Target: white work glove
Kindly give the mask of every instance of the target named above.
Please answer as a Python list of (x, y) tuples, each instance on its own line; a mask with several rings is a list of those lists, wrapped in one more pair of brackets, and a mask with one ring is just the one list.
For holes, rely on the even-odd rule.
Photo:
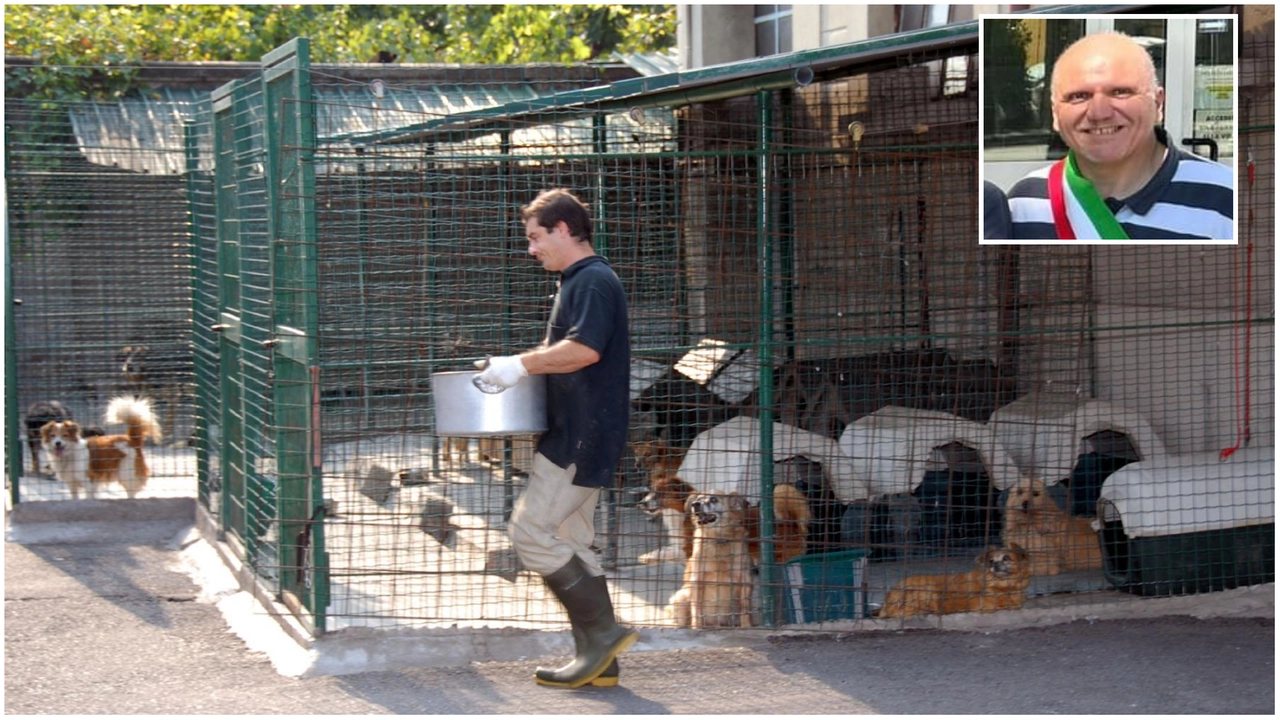
[(491, 387), (503, 389), (510, 388), (516, 384), (523, 378), (528, 376), (528, 372), (519, 356), (498, 356), (487, 359), (487, 367), (483, 365), (486, 361), (477, 361), (477, 365), (483, 367), (483, 371), (479, 376), (480, 382)]

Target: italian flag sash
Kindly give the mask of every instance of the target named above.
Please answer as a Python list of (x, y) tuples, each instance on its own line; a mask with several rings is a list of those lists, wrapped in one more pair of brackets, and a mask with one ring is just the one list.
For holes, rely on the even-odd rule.
[(1069, 152), (1066, 157), (1051, 166), (1048, 178), (1048, 193), (1055, 227), (1059, 239), (1085, 239), (1128, 240), (1128, 236), (1098, 193), (1091, 182), (1079, 174), (1073, 152)]

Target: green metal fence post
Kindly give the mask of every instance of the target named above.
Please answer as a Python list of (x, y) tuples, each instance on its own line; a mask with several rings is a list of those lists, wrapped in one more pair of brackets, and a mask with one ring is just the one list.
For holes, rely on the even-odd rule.
[[(8, 196), (6, 192), (4, 199), (5, 223), (4, 260), (5, 282), (5, 425), (5, 450), (8, 460), (6, 467), (9, 484), (11, 505), (16, 506), (20, 499), (20, 485), (23, 463), (22, 451), (24, 438), (20, 436), (19, 421), (19, 411), (16, 380), (17, 376), (15, 299), (13, 295), (13, 279), (10, 254), (12, 237), (8, 225)], [(4, 149), (4, 167), (6, 177), (11, 177), (9, 146), (6, 142)], [(12, 137), (11, 127), (6, 126), (6, 136)]]
[[(594, 161), (596, 165), (595, 182), (595, 201), (594, 205), (596, 217), (593, 223), (593, 236), (595, 251), (608, 260), (610, 239), (609, 237), (606, 171), (607, 137), (607, 117), (602, 113), (597, 113), (592, 116), (592, 147), (596, 157)], [(617, 501), (618, 494), (615, 486), (611, 485), (605, 489), (604, 496), (606, 543), (604, 558), (605, 567), (612, 568), (617, 566), (619, 549), (618, 544), (618, 531), (619, 523)]]
[[(201, 248), (207, 239), (201, 237), (196, 210), (196, 195), (198, 190), (199, 150), (195, 122), (189, 119), (183, 122), (184, 163), (188, 226), (193, 258), (190, 271), (191, 307), (192, 318), (197, 320), (202, 317), (202, 298), (200, 282), (202, 253)], [(211, 507), (209, 470), (210, 464), (208, 434), (208, 422), (203, 413), (216, 406), (208, 395), (206, 383), (196, 382), (196, 425), (193, 433), (196, 439), (197, 496), (202, 505), (207, 508)], [(201, 356), (197, 343), (193, 343), (192, 351), (197, 374), (200, 372)], [(204, 328), (196, 326), (194, 332), (205, 332)]]
[[(439, 303), (437, 299), (439, 269), (437, 259), (436, 234), (439, 200), (444, 194), (444, 188), (438, 186), (438, 168), (434, 160), (435, 145), (427, 145), (422, 162), (425, 215), (423, 226), (423, 245), (425, 249), (424, 291), (426, 299), (424, 317), (429, 333), (435, 332)], [(431, 473), (438, 475), (441, 470), (441, 450), (451, 455), (452, 450), (447, 444), (442, 444), (438, 431), (439, 418), (434, 418), (437, 430), (431, 438), (432, 457), (431, 462)], [(437, 343), (427, 343), (427, 367), (434, 372), (437, 367)]]
[(757, 163), (758, 182), (757, 191), (757, 255), (760, 283), (759, 328), (757, 340), (757, 357), (759, 364), (760, 407), (759, 422), (761, 493), (761, 535), (760, 560), (761, 584), (764, 589), (762, 606), (765, 625), (773, 625), (778, 589), (775, 585), (776, 567), (774, 563), (773, 472), (773, 361), (773, 257), (771, 204), (773, 200), (771, 155), (773, 148), (772, 112), (773, 92), (765, 90), (757, 93), (759, 157)]
[[(372, 197), (364, 148), (356, 148), (357, 165), (355, 199), (355, 248), (357, 261), (356, 276), (359, 297), (368, 298), (366, 285), (368, 272), (366, 257), (366, 247), (369, 241), (369, 226), (367, 205)], [(361, 391), (358, 395), (360, 406), (360, 427), (368, 426), (372, 411), (370, 394), (369, 369), (372, 364), (370, 343), (362, 343), (363, 358), (361, 364)], [(370, 325), (368, 317), (368, 303), (363, 301), (359, 305), (361, 314), (360, 331), (368, 332)]]
[(214, 328), (218, 333), (219, 401), (217, 405), (221, 447), (219, 487), (221, 492), (219, 519), (222, 532), (232, 531), (245, 546), (246, 560), (251, 566), (256, 536), (247, 530), (247, 515), (244, 466), (244, 415), (241, 334), (241, 245), (242, 211), (239, 206), (238, 177), (235, 159), (244, 146), (247, 123), (237, 122), (237, 114), (243, 102), (245, 82), (233, 81), (213, 91), (211, 98), (213, 111), (214, 194), (217, 252), (217, 322)]
[[(499, 197), (501, 205), (501, 213), (504, 218), (503, 247), (500, 254), (503, 266), (502, 276), (503, 280), (502, 290), (503, 306), (500, 335), (501, 348), (508, 349), (511, 342), (511, 319), (512, 309), (506, 301), (512, 295), (512, 278), (510, 270), (510, 256), (508, 244), (515, 238), (512, 234), (512, 218), (507, 218), (507, 213), (511, 213), (514, 208), (513, 193), (513, 164), (511, 136), (511, 129), (507, 128), (500, 132), (500, 150)], [(503, 522), (509, 521), (514, 505), (516, 495), (513, 473), (513, 451), (511, 437), (503, 437)]]

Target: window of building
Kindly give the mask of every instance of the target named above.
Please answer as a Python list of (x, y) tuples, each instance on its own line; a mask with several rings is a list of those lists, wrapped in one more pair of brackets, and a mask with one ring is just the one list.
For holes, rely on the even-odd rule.
[(948, 24), (950, 6), (945, 4), (933, 4), (929, 5), (898, 5), (898, 28), (899, 32), (923, 29)]
[(792, 5), (755, 5), (754, 10), (755, 38), (756, 57), (792, 52)]
[[(896, 9), (898, 31), (902, 32), (937, 27), (972, 18), (972, 8), (945, 4), (929, 4), (927, 5), (899, 5)], [(963, 94), (970, 87), (970, 57), (953, 57), (942, 61), (936, 61), (929, 64), (934, 82), (934, 87), (939, 89), (942, 95), (948, 97)]]

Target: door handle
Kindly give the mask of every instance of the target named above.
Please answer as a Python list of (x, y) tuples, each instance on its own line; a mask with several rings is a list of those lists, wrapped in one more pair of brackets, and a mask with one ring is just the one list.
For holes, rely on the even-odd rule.
[(1194, 148), (1200, 146), (1207, 146), (1210, 151), (1210, 159), (1216, 162), (1218, 158), (1219, 149), (1216, 141), (1210, 138), (1183, 138), (1181, 142), (1182, 145)]

